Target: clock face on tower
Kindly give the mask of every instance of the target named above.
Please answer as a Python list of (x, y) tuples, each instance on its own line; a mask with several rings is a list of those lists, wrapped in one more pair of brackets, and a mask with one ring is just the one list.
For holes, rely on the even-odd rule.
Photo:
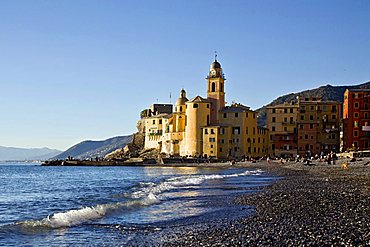
[(212, 70), (211, 73), (211, 75), (216, 75), (216, 71), (214, 70)]

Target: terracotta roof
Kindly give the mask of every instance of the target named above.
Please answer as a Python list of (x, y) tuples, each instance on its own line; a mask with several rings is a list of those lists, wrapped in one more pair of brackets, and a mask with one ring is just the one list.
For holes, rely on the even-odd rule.
[(200, 96), (196, 96), (196, 97), (186, 102), (189, 103), (210, 103), (210, 101), (209, 101), (206, 99), (205, 99)]

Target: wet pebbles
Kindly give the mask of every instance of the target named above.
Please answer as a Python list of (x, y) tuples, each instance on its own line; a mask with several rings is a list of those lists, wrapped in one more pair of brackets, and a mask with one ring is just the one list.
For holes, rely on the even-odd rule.
[(237, 220), (225, 220), (216, 224), (196, 224), (163, 232), (158, 237), (157, 242), (164, 246), (370, 246), (370, 168), (359, 163), (351, 165), (345, 170), (341, 168), (339, 164), (330, 166), (320, 163), (310, 168), (296, 162), (282, 165), (275, 164), (271, 165), (261, 164), (256, 166), (284, 178), (260, 192), (255, 194), (246, 194), (235, 199), (235, 203), (241, 205), (250, 205), (255, 207), (255, 213), (251, 216)]

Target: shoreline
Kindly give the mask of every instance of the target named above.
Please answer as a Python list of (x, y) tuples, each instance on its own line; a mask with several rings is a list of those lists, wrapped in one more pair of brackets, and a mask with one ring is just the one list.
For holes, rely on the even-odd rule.
[[(156, 242), (163, 246), (290, 246), (308, 246), (317, 245), (370, 246), (370, 167), (366, 164), (370, 159), (366, 158), (354, 162), (344, 159), (338, 161), (336, 165), (328, 165), (322, 162), (312, 166), (305, 166), (301, 163), (289, 162), (282, 164), (275, 162), (269, 165), (265, 162), (255, 163), (238, 163), (229, 167), (259, 168), (274, 175), (283, 178), (253, 194), (246, 194), (236, 197), (233, 202), (239, 205), (251, 206), (255, 208), (255, 212), (250, 216), (234, 220), (226, 220), (222, 223), (195, 224), (177, 229), (170, 229), (158, 234), (160, 241)], [(347, 162), (349, 163), (348, 169), (342, 169), (341, 164)]]

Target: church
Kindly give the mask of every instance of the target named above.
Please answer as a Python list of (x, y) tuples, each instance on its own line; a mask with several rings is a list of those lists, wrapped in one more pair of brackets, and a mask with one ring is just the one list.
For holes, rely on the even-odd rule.
[(211, 65), (206, 79), (207, 83), (207, 97), (196, 96), (189, 100), (184, 89), (181, 90), (180, 95), (175, 104), (153, 104), (150, 108), (143, 111), (141, 115), (145, 140), (144, 149), (156, 149), (160, 152), (170, 156), (179, 157), (179, 156), (196, 157), (202, 156), (223, 159), (231, 158), (238, 159), (245, 157), (261, 157), (269, 154), (268, 146), (269, 148), (268, 130), (257, 126), (257, 113), (248, 107), (238, 103), (233, 103), (230, 105), (226, 105), (225, 98), (225, 77), (221, 65), (217, 60), (217, 55), (214, 61)]

